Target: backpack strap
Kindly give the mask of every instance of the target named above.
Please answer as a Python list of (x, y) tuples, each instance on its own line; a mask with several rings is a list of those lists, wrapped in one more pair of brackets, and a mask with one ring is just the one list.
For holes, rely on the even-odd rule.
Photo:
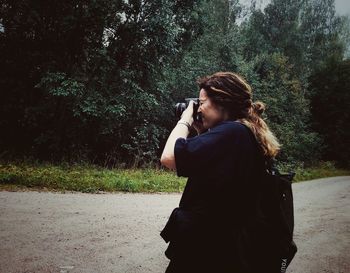
[(276, 165), (276, 161), (277, 162), (275, 158), (266, 158), (265, 156), (265, 166), (268, 172), (274, 175), (277, 174), (277, 175), (280, 174), (280, 173)]
[(254, 134), (249, 127), (245, 124), (241, 122), (238, 122), (241, 124), (247, 129), (253, 141), (258, 152), (258, 157), (259, 155), (260, 159), (261, 168), (263, 168), (265, 172), (266, 171), (267, 171), (272, 174), (279, 174), (279, 172), (276, 166), (276, 162), (275, 158), (269, 158), (264, 155), (264, 153), (263, 149), (256, 138)]
[(242, 124), (248, 131), (250, 136), (253, 141), (258, 153), (261, 166), (262, 169), (266, 170), (270, 173), (276, 173), (276, 171), (278, 172), (277, 168), (275, 166), (275, 158), (270, 158), (266, 157), (262, 148), (251, 129), (248, 126), (241, 122), (238, 123)]

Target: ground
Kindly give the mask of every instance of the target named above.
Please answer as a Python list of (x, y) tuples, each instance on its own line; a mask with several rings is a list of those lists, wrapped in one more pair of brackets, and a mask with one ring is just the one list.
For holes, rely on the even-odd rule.
[[(0, 273), (37, 273), (46, 272), (73, 273), (78, 272), (105, 273), (109, 272), (122, 273), (163, 273), (169, 261), (164, 255), (167, 245), (159, 235), (174, 207), (178, 206), (182, 194), (146, 194), (106, 193), (96, 194), (37, 192), (33, 191), (17, 192), (1, 191), (0, 196)], [(350, 176), (320, 179), (293, 184), (295, 215), (295, 241), (298, 247), (298, 251), (287, 272), (292, 273), (350, 273)]]

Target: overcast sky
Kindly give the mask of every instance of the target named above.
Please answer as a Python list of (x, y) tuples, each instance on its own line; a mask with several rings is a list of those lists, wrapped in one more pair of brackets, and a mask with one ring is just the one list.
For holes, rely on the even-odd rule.
[(341, 15), (350, 15), (350, 1), (348, 0), (335, 0), (335, 5), (337, 13)]
[[(350, 15), (350, 0), (335, 0), (335, 4), (336, 12), (340, 15)], [(266, 4), (270, 2), (270, 0), (257, 0), (258, 6), (261, 6), (259, 7), (263, 8), (267, 5)], [(240, 0), (241, 3), (250, 3), (250, 0)]]

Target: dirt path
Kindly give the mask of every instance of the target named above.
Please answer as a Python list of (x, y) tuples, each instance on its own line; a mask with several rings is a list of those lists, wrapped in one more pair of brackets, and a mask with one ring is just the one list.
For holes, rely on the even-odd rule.
[[(163, 254), (167, 245), (158, 234), (165, 224), (172, 209), (178, 205), (181, 194), (93, 194), (71, 193), (67, 194), (40, 192), (10, 192), (2, 191), (0, 197), (0, 273), (56, 272), (61, 273), (69, 272), (74, 273), (78, 272), (105, 273), (109, 272), (122, 273), (142, 273), (146, 272), (163, 273), (169, 261)], [(350, 273), (350, 177), (337, 177), (293, 184), (295, 203), (295, 239), (299, 250), (288, 271), (296, 273), (319, 273), (323, 272), (342, 273)]]
[(340, 177), (321, 179), (295, 184), (293, 185), (295, 212), (295, 227), (294, 234), (296, 243), (298, 246), (298, 253), (287, 272), (300, 273), (350, 273), (350, 176), (345, 177)]

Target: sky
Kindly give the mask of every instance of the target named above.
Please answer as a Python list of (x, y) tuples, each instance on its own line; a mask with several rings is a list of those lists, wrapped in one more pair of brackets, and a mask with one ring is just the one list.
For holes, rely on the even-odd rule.
[[(349, 15), (350, 17), (350, 0), (335, 0), (335, 8), (338, 15)], [(271, 0), (257, 0), (258, 6), (263, 9), (270, 1)], [(240, 0), (241, 3), (250, 3), (250, 0)]]
[(349, 15), (350, 17), (350, 1), (348, 0), (335, 0), (335, 4), (336, 12), (340, 15)]

